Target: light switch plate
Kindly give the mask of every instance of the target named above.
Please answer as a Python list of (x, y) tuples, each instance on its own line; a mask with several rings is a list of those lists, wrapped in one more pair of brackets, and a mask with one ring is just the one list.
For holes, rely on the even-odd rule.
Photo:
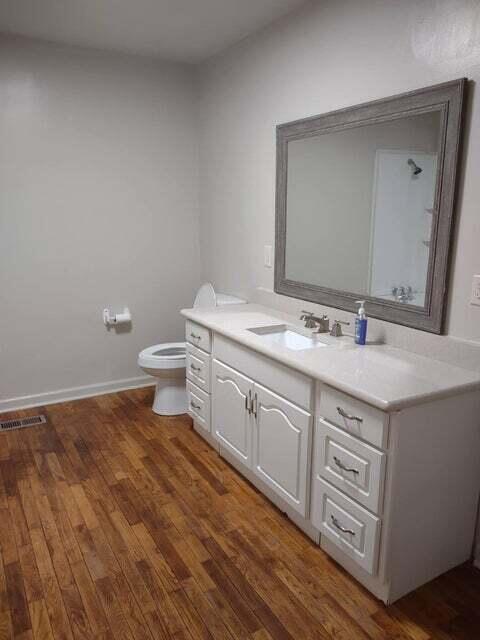
[(272, 268), (272, 246), (270, 245), (264, 245), (264, 266), (267, 268)]
[(480, 306), (480, 275), (474, 275), (473, 277), (470, 304)]

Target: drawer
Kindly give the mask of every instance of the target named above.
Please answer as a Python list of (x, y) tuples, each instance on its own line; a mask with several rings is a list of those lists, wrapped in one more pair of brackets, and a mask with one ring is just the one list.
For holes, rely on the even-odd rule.
[(210, 365), (211, 356), (191, 344), (187, 344), (186, 353), (186, 377), (203, 390), (208, 393), (210, 392), (210, 379), (211, 363)]
[(321, 478), (315, 478), (312, 511), (312, 522), (320, 531), (322, 536), (327, 538), (366, 571), (372, 575), (376, 575), (380, 535), (381, 520), (361, 507)]
[(340, 427), (350, 433), (380, 448), (388, 448), (388, 428), (389, 418), (388, 414), (348, 395), (323, 384), (320, 388), (320, 400), (317, 413), (326, 420)]
[(317, 476), (321, 476), (369, 509), (377, 513), (381, 512), (386, 464), (386, 454), (363, 442), (339, 428), (332, 426), (321, 419), (317, 420), (316, 429), (315, 472)]
[(197, 347), (209, 353), (211, 352), (211, 335), (210, 330), (200, 325), (189, 320), (186, 320), (186, 338), (187, 342), (193, 344)]
[(186, 385), (188, 404), (188, 412), (198, 425), (202, 427), (205, 431), (210, 432), (210, 395), (204, 392), (187, 379)]
[(305, 375), (251, 349), (220, 335), (216, 334), (214, 348), (214, 357), (227, 365), (258, 382), (278, 394), (308, 411), (312, 410), (313, 381)]

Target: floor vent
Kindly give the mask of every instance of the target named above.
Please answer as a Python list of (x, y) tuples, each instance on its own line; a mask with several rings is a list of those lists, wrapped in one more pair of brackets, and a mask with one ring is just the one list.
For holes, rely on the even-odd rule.
[(23, 428), (40, 424), (46, 423), (48, 421), (44, 415), (37, 415), (35, 416), (29, 417), (21, 419), (12, 419), (8, 420), (0, 421), (0, 431), (3, 431)]

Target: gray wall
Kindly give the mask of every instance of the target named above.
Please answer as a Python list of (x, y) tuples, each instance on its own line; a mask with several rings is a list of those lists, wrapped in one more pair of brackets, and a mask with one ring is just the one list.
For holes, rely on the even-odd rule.
[[(139, 351), (149, 345), (183, 338), (183, 326), (177, 310), (191, 304), (199, 279), (198, 214), (198, 164), (196, 134), (194, 77), (190, 68), (43, 44), (2, 36), (0, 46), (0, 400), (66, 388), (108, 382), (142, 375), (135, 362)], [(118, 310), (128, 304), (134, 319), (131, 333), (106, 332), (100, 315), (105, 305)]]
[[(274, 244), (275, 125), (370, 100), (464, 76), (478, 82), (480, 78), (480, 5), (470, 0), (458, 0), (453, 10), (450, 0), (439, 0), (435, 2), (367, 0), (326, 0), (312, 3), (296, 14), (255, 35), (213, 59), (201, 71), (201, 244), (205, 276), (222, 288), (248, 295), (254, 287), (273, 288), (273, 270), (263, 268), (263, 244)], [(465, 153), (466, 162), (459, 202), (459, 218), (457, 228), (458, 249), (454, 255), (448, 326), (450, 335), (480, 341), (480, 308), (468, 305), (472, 275), (480, 272), (480, 229), (478, 207), (480, 200), (480, 104), (474, 94), (470, 104)]]

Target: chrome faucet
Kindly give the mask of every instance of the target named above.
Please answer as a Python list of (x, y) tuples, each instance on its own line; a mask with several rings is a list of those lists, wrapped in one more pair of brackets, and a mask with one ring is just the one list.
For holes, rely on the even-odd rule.
[(413, 290), (411, 286), (400, 286), (398, 287), (396, 286), (392, 288), (392, 294), (396, 301), (406, 303), (410, 301), (414, 298), (413, 294)]
[(301, 317), (300, 315), (300, 320), (305, 321), (305, 328), (313, 329), (317, 328), (316, 333), (324, 333), (328, 332), (330, 328), (328, 316), (324, 314), (322, 317), (318, 317), (313, 314), (313, 312), (303, 311)]

